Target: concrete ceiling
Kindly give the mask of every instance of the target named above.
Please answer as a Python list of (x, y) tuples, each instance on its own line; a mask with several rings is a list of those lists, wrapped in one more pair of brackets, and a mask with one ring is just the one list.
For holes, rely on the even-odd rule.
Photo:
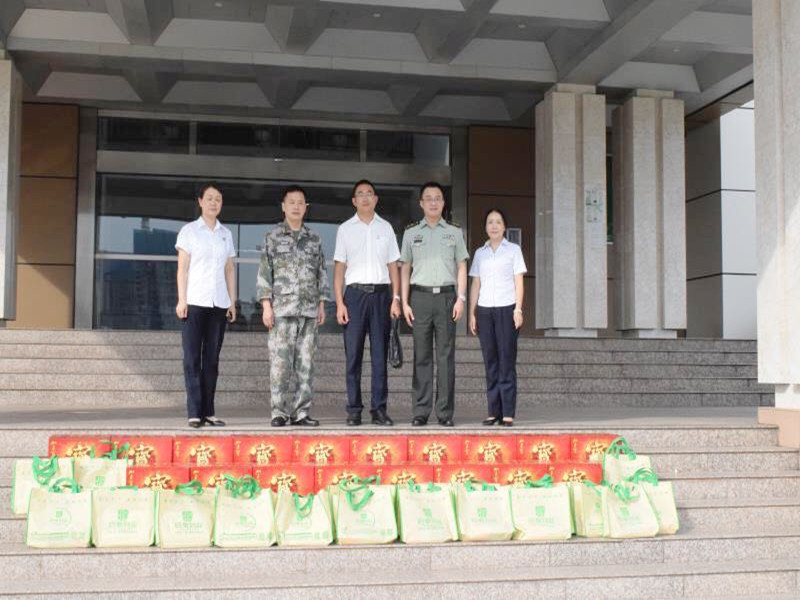
[(513, 122), (530, 116), (530, 109), (555, 82), (594, 84), (613, 102), (640, 87), (674, 90), (685, 101), (688, 114), (752, 81), (751, 0), (0, 0), (0, 43), (15, 61), (26, 82), (30, 99), (79, 102), (84, 105), (164, 111), (190, 110), (268, 116), (376, 119), (409, 123)]

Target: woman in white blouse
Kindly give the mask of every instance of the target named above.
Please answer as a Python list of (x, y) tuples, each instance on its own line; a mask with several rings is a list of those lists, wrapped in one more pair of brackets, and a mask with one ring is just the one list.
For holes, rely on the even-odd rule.
[(516, 378), (517, 337), (523, 322), (523, 274), (527, 271), (520, 247), (505, 239), (506, 220), (500, 209), (492, 209), (486, 214), (485, 227), (488, 238), (485, 244), (476, 250), (469, 274), (472, 278), (470, 293), (470, 315), (469, 324), (472, 334), (479, 336), (485, 366), (488, 409), (488, 418), (481, 423), (486, 426), (496, 425), (512, 426), (515, 415), (517, 391)]
[(178, 252), (177, 288), (178, 294), (177, 317), (183, 321), (182, 329), (183, 361), (189, 422), (189, 427), (198, 428), (204, 425), (223, 426), (224, 422), (215, 416), (214, 398), (218, 374), (218, 363), (227, 321), (233, 322), (236, 318), (235, 297), (235, 273), (233, 259), (235, 251), (231, 232), (217, 219), (222, 207), (222, 193), (213, 185), (205, 185), (198, 200), (202, 216), (180, 229), (175, 246)]

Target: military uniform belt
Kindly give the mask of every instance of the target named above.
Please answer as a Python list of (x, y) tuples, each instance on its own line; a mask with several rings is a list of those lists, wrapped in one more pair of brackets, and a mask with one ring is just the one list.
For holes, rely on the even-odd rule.
[(429, 293), (436, 294), (447, 292), (455, 292), (455, 285), (450, 285), (433, 287), (417, 285), (411, 285), (411, 289), (416, 291), (420, 291)]
[(370, 293), (387, 291), (389, 288), (389, 284), (369, 284), (353, 283), (346, 286), (352, 288), (357, 289), (366, 293)]

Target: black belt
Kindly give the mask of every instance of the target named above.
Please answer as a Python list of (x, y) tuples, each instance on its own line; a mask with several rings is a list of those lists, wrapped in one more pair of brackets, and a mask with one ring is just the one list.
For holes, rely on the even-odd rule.
[(353, 283), (346, 286), (368, 293), (381, 292), (389, 290), (389, 284), (369, 284)]
[(417, 285), (411, 285), (411, 289), (416, 291), (420, 291), (430, 293), (437, 294), (445, 292), (455, 292), (455, 285), (450, 285), (434, 287), (425, 286)]

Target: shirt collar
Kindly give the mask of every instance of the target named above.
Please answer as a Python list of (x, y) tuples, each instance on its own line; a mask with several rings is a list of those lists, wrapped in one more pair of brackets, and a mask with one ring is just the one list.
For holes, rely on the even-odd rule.
[[(437, 227), (444, 227), (448, 224), (447, 223), (443, 217), (441, 218), (440, 218), (436, 226)], [(424, 216), (420, 223), (424, 226), (431, 228), (429, 223), (425, 217)]]
[(348, 219), (347, 223), (352, 223), (356, 224), (361, 223), (368, 226), (374, 223), (378, 223), (384, 221), (377, 212), (373, 215), (373, 219), (370, 224), (368, 224), (361, 220), (356, 212), (350, 219)]
[[(203, 219), (201, 215), (195, 222), (198, 229), (199, 228), (204, 228), (204, 226), (207, 230), (207, 227), (204, 220)], [(215, 232), (220, 229), (222, 225), (219, 219), (217, 219), (216, 222), (215, 226), (213, 230)]]
[[(499, 244), (498, 248), (507, 246), (511, 243), (506, 239), (508, 238), (503, 237), (500, 244)], [(491, 241), (487, 240), (484, 245), (484, 247), (489, 248), (490, 248)]]
[[(292, 235), (294, 232), (288, 224), (288, 222), (284, 219), (279, 225), (284, 235)], [(309, 230), (308, 229), (304, 222), (303, 222), (299, 231), (300, 236), (303, 236), (307, 234)]]

